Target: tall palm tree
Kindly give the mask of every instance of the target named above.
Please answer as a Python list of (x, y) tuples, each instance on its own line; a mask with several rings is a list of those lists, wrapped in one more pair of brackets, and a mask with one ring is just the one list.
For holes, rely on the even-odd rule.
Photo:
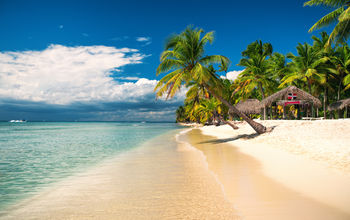
[(334, 54), (334, 49), (330, 46), (328, 47), (326, 46), (329, 39), (329, 35), (325, 32), (321, 32), (321, 37), (319, 38), (315, 36), (312, 36), (313, 41), (314, 39), (313, 45), (313, 49), (319, 54), (320, 58), (319, 58), (322, 62), (317, 68), (319, 73), (324, 75), (322, 76), (324, 76), (321, 81), (321, 85), (322, 83), (324, 88), (323, 99), (324, 103), (323, 104), (324, 109), (323, 110), (325, 120), (327, 117), (328, 93), (329, 93), (329, 67), (331, 63), (330, 57)]
[(330, 46), (332, 42), (336, 41), (345, 42), (349, 36), (350, 32), (350, 0), (311, 0), (304, 3), (304, 6), (314, 6), (323, 5), (327, 7), (337, 8), (336, 9), (323, 17), (318, 21), (310, 28), (309, 33), (315, 30), (329, 25), (333, 23), (337, 23), (336, 24), (327, 42), (326, 46)]
[[(246, 50), (241, 53), (243, 57), (240, 61), (238, 65), (246, 68), (240, 75), (240, 80), (243, 82), (249, 82), (246, 86), (251, 89), (254, 88), (258, 88), (260, 92), (261, 96), (261, 100), (265, 98), (265, 91), (270, 83), (271, 80), (269, 74), (268, 76), (269, 64), (268, 58), (272, 53), (272, 45), (269, 43), (265, 43), (263, 44), (261, 40), (249, 44)], [(266, 110), (264, 107), (264, 120), (266, 117)]]
[(264, 45), (261, 41), (257, 41), (248, 45), (247, 49), (241, 53), (243, 57), (239, 62), (238, 66), (242, 66), (246, 68), (240, 75), (240, 80), (243, 81), (250, 80), (250, 86), (259, 88), (262, 100), (265, 98), (265, 94), (264, 89), (269, 83), (269, 76), (267, 75), (269, 66), (269, 63), (267, 59), (272, 53), (272, 45), (269, 43), (264, 43)]
[[(344, 45), (342, 46), (337, 48), (335, 53), (334, 55), (330, 57), (330, 59), (333, 65), (329, 68), (329, 71), (334, 74), (337, 79), (338, 83), (337, 90), (337, 100), (341, 99), (340, 98), (341, 92), (343, 88), (342, 83), (345, 87), (347, 84), (347, 80), (345, 79), (349, 78), (350, 79), (350, 49), (348, 45)], [(349, 81), (350, 84), (350, 80)]]
[(302, 44), (298, 43), (297, 49), (298, 57), (291, 53), (288, 54), (287, 57), (292, 60), (291, 68), (291, 72), (282, 78), (282, 82), (279, 87), (282, 88), (285, 84), (289, 84), (296, 80), (301, 80), (307, 83), (308, 93), (312, 94), (311, 86), (314, 81), (320, 81), (323, 76), (318, 72), (317, 67), (324, 61), (320, 59), (320, 54), (307, 43)]
[(282, 54), (276, 52), (272, 54), (269, 60), (269, 68), (270, 74), (272, 78), (278, 85), (280, 84), (282, 79), (285, 75), (289, 73), (290, 69), (288, 64), (286, 56)]
[(214, 32), (208, 32), (202, 38), (201, 36), (204, 30), (195, 28), (189, 27), (179, 34), (171, 36), (167, 41), (165, 46), (165, 50), (161, 55), (160, 61), (161, 62), (157, 69), (157, 75), (164, 73), (169, 73), (161, 79), (155, 87), (156, 95), (159, 97), (166, 96), (166, 98), (170, 98), (174, 96), (176, 92), (180, 89), (182, 85), (188, 86), (192, 83), (198, 84), (204, 87), (211, 95), (215, 97), (250, 124), (255, 131), (260, 134), (265, 132), (266, 128), (262, 125), (254, 121), (249, 118), (220, 96), (220, 81), (211, 65), (219, 65), (221, 71), (226, 71), (230, 62), (227, 57), (220, 55), (215, 55), (205, 56), (204, 52), (204, 48), (207, 43), (212, 43), (214, 36)]

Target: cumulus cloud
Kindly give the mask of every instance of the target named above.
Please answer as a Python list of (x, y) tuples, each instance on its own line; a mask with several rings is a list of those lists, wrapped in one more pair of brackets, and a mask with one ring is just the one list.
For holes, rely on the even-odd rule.
[(0, 97), (26, 100), (33, 101), (42, 101), (53, 104), (67, 104), (78, 101), (82, 102), (95, 100), (108, 101), (119, 99), (122, 94), (123, 89), (128, 89), (130, 85), (121, 85), (111, 77), (112, 72), (116, 71), (120, 71), (120, 67), (130, 64), (135, 64), (140, 63), (144, 56), (134, 49), (124, 48), (118, 49), (113, 47), (99, 46), (90, 46), (68, 47), (60, 45), (51, 45), (47, 49), (40, 51), (6, 52), (0, 54)]
[(38, 120), (45, 115), (58, 117), (58, 112), (65, 118), (73, 117), (83, 120), (121, 120), (134, 114), (133, 120), (142, 117), (152, 120), (170, 118), (177, 106), (182, 103), (186, 92), (184, 89), (175, 97), (171, 100), (155, 99), (155, 94), (153, 90), (158, 81), (144, 78), (123, 76), (113, 78), (113, 73), (123, 74), (120, 67), (128, 65), (141, 63), (146, 56), (134, 49), (99, 46), (90, 46), (68, 47), (60, 45), (51, 45), (47, 49), (40, 51), (0, 52), (0, 104), (3, 116), (13, 117), (13, 114), (22, 114), (24, 119), (33, 117)]
[(233, 81), (236, 80), (240, 73), (244, 71), (242, 70), (240, 71), (231, 71), (226, 73), (226, 76), (221, 76), (221, 78), (226, 79)]

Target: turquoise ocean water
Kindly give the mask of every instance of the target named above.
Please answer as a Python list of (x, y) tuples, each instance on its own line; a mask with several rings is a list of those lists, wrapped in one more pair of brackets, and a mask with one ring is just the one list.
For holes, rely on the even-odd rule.
[(134, 123), (102, 122), (38, 122), (16, 123), (0, 122), (0, 213), (12, 205), (22, 200), (38, 193), (42, 189), (66, 177), (68, 177), (95, 165), (104, 160), (131, 149), (137, 147), (145, 141), (174, 129), (179, 129), (180, 127), (173, 123)]

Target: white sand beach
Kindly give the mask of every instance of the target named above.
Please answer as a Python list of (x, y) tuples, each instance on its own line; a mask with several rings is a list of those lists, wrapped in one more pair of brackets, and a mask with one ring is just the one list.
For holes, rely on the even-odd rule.
[(272, 132), (257, 136), (252, 128), (245, 123), (239, 124), (240, 129), (234, 130), (228, 126), (207, 126), (199, 128), (203, 135), (211, 135), (211, 138), (198, 138), (199, 134), (192, 135), (192, 144), (204, 152), (210, 169), (218, 176), (219, 181), (223, 184), (228, 197), (246, 219), (350, 219), (350, 136), (346, 134), (350, 133), (350, 120), (344, 120), (300, 121), (259, 121), (268, 127), (274, 127)]

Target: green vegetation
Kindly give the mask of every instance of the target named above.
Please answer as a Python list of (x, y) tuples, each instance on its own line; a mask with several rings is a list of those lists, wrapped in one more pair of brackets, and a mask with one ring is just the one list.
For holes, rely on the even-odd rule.
[[(227, 57), (220, 55), (216, 55), (204, 56), (204, 48), (207, 43), (212, 43), (214, 37), (212, 32), (208, 32), (202, 37), (203, 30), (189, 27), (183, 32), (172, 36), (166, 41), (165, 50), (162, 54), (160, 60), (161, 62), (157, 69), (157, 75), (164, 73), (168, 73), (159, 82), (155, 88), (156, 93), (158, 97), (164, 97), (169, 98), (173, 97), (183, 84), (190, 89), (186, 96), (194, 97), (186, 102), (189, 107), (185, 107), (185, 113), (188, 113), (189, 120), (199, 122), (203, 121), (203, 118), (214, 117), (219, 114), (218, 108), (220, 104), (216, 104), (215, 112), (207, 114), (209, 108), (212, 109), (214, 105), (209, 105), (207, 99), (214, 97), (232, 111), (252, 126), (257, 133), (264, 133), (267, 129), (260, 124), (254, 121), (239, 111), (234, 107), (230, 101), (225, 99), (227, 95), (224, 84), (217, 74), (217, 71), (227, 71), (230, 61)], [(218, 70), (213, 67), (216, 65)]]
[(331, 46), (331, 42), (345, 42), (350, 34), (350, 7), (349, 9), (350, 4), (350, 0), (311, 0), (304, 3), (304, 6), (314, 6), (323, 5), (323, 6), (335, 8), (336, 9), (323, 17), (310, 28), (309, 33), (315, 30), (329, 25), (333, 23), (337, 23), (336, 24), (327, 42), (326, 46)]
[[(297, 54), (289, 53), (285, 55), (274, 52), (271, 44), (258, 41), (252, 42), (242, 53), (242, 57), (237, 65), (245, 68), (235, 81), (219, 78), (218, 72), (226, 72), (231, 62), (227, 57), (220, 55), (205, 55), (204, 49), (207, 43), (212, 43), (214, 38), (213, 32), (204, 33), (202, 29), (188, 27), (183, 33), (172, 35), (166, 42), (165, 49), (160, 58), (161, 62), (157, 69), (157, 75), (167, 73), (159, 82), (155, 88), (158, 97), (172, 98), (181, 88), (187, 88), (186, 98), (183, 106), (179, 107), (176, 112), (176, 122), (195, 122), (205, 124), (213, 124), (228, 123), (232, 128), (238, 129), (230, 120), (234, 118), (247, 121), (258, 134), (264, 133), (267, 129), (234, 107), (240, 100), (255, 99), (261, 100), (285, 87), (293, 85), (309, 93), (323, 101), (323, 108), (317, 110), (326, 118), (331, 115), (327, 108), (328, 104), (342, 99), (350, 97), (350, 48), (345, 41), (350, 33), (349, 22), (349, 1), (315, 0), (310, 0), (303, 5), (322, 5), (338, 7), (335, 11), (327, 15), (315, 24), (310, 30), (311, 31), (329, 24), (339, 19), (331, 35), (321, 32), (320, 37), (312, 36), (313, 44), (303, 43), (296, 46)], [(261, 117), (266, 118), (265, 108)]]

